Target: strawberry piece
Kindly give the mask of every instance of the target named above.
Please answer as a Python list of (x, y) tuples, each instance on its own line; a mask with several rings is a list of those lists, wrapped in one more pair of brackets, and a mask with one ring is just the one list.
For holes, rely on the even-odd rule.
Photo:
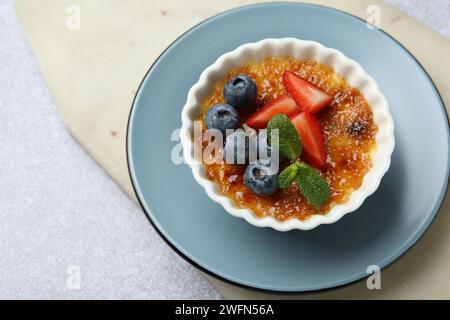
[(295, 74), (289, 71), (284, 71), (283, 76), (283, 82), (286, 89), (290, 96), (294, 99), (297, 104), (302, 110), (307, 112), (314, 113), (318, 112), (328, 105), (332, 101), (332, 97), (315, 85), (299, 77)]
[(246, 124), (251, 127), (255, 129), (262, 129), (266, 127), (270, 119), (274, 116), (278, 114), (283, 114), (289, 117), (297, 114), (301, 111), (293, 99), (288, 96), (289, 95), (284, 94), (277, 98), (272, 101), (260, 109), (247, 120)]
[(327, 156), (325, 148), (323, 132), (321, 125), (318, 119), (313, 115), (307, 112), (303, 112), (293, 117), (291, 117), (291, 121), (295, 127), (302, 141), (302, 157), (304, 161), (314, 166), (319, 167), (325, 164)]

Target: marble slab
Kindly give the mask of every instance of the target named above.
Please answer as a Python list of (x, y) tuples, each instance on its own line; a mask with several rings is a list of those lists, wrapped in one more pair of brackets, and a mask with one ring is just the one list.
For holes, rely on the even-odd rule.
[[(34, 1), (16, 0), (16, 10), (68, 130), (74, 137), (116, 181), (130, 197), (135, 200), (126, 165), (125, 142), (127, 120), (133, 98), (142, 79), (151, 64), (168, 45), (190, 27), (211, 16), (227, 9), (256, 2), (244, 0), (213, 1), (153, 0), (38, 0)], [(400, 260), (382, 272), (382, 290), (368, 290), (364, 281), (352, 286), (317, 294), (289, 296), (274, 296), (241, 289), (208, 277), (225, 298), (371, 298), (450, 298), (450, 217), (450, 203), (448, 194), (440, 213), (432, 226), (419, 243)], [(310, 2), (337, 8), (351, 13), (365, 19), (373, 12), (369, 7), (375, 5), (381, 10), (381, 27), (397, 39), (414, 54), (428, 71), (439, 89), (447, 106), (450, 106), (450, 80), (448, 76), (450, 69), (450, 41), (380, 0), (315, 0)]]

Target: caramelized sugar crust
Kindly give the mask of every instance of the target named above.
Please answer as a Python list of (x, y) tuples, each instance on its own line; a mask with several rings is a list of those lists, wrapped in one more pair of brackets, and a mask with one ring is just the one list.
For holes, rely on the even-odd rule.
[[(376, 146), (375, 137), (378, 129), (374, 121), (371, 108), (362, 95), (357, 89), (351, 87), (344, 78), (334, 72), (332, 68), (314, 61), (303, 61), (290, 57), (284, 58), (269, 58), (263, 61), (250, 63), (230, 71), (224, 79), (216, 84), (213, 93), (203, 104), (200, 118), (204, 121), (204, 117), (209, 108), (216, 104), (224, 102), (222, 92), (224, 84), (231, 78), (239, 74), (247, 74), (255, 81), (258, 91), (257, 100), (254, 105), (238, 111), (243, 123), (259, 108), (286, 92), (282, 82), (283, 71), (288, 70), (313, 83), (334, 97), (332, 103), (317, 115), (324, 131), (326, 149), (328, 156), (327, 163), (318, 170), (327, 179), (331, 187), (331, 196), (328, 202), (319, 210), (308, 204), (300, 194), (295, 184), (288, 189), (280, 189), (273, 195), (264, 197), (253, 194), (245, 185), (243, 179), (245, 165), (217, 164), (205, 164), (208, 178), (218, 184), (222, 193), (233, 199), (239, 207), (252, 209), (258, 216), (272, 216), (281, 221), (295, 217), (304, 220), (315, 214), (326, 214), (334, 205), (345, 203), (349, 198), (351, 193), (362, 185), (364, 176), (372, 166), (371, 155)], [(289, 165), (285, 162), (282, 167)]]

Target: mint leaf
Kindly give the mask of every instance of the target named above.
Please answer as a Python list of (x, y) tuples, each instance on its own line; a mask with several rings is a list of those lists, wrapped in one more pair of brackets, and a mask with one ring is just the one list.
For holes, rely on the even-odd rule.
[[(330, 187), (327, 181), (315, 169), (304, 163), (297, 160), (300, 156), (302, 151), (302, 143), (296, 129), (287, 116), (282, 114), (276, 114), (269, 122), (267, 127), (269, 140), (272, 146), (280, 152), (285, 158), (297, 161), (286, 168), (278, 175), (278, 187), (284, 189), (290, 187), (295, 180), (299, 189), (306, 201), (317, 209), (320, 209), (330, 197)], [(275, 139), (275, 133), (278, 133), (278, 139)]]
[(326, 179), (319, 175), (315, 169), (304, 163), (298, 163), (298, 171), (296, 181), (301, 193), (308, 203), (315, 207), (316, 209), (320, 209), (330, 197), (330, 187)]
[(294, 163), (287, 167), (279, 174), (278, 179), (278, 187), (282, 189), (284, 189), (289, 188), (296, 179), (298, 174), (299, 168), (298, 163)]
[[(291, 160), (295, 160), (300, 157), (302, 149), (302, 143), (297, 131), (294, 126), (286, 115), (281, 114), (277, 114), (270, 120), (267, 127), (269, 140), (273, 147), (277, 149), (283, 156)], [(278, 144), (274, 141), (272, 134), (274, 129), (278, 130)]]

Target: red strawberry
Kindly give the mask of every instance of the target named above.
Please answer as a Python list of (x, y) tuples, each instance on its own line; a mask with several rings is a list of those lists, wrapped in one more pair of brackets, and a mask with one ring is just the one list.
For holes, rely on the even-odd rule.
[(278, 114), (283, 114), (289, 117), (293, 116), (301, 111), (298, 107), (293, 99), (288, 96), (289, 95), (284, 94), (269, 103), (260, 109), (247, 120), (247, 125), (255, 129), (261, 129), (266, 127), (270, 119), (274, 116)]
[(299, 77), (293, 73), (289, 71), (284, 71), (283, 78), (283, 82), (286, 89), (289, 94), (295, 101), (302, 111), (306, 111), (311, 113), (315, 113), (321, 110), (331, 102), (332, 97), (315, 85)]
[(324, 140), (323, 131), (320, 123), (318, 119), (313, 115), (307, 112), (303, 112), (293, 117), (291, 117), (291, 121), (294, 125), (302, 141), (302, 158), (308, 163), (316, 167), (320, 167), (325, 164), (327, 156), (326, 154)]

